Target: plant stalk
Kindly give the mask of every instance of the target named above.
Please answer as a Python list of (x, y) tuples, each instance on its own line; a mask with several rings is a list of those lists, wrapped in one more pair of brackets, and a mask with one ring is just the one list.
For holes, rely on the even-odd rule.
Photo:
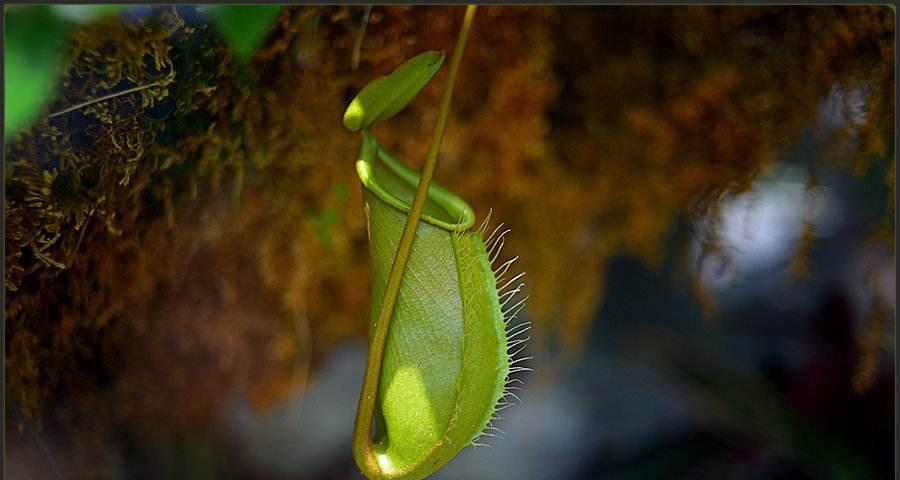
[(369, 346), (366, 368), (353, 433), (353, 453), (359, 467), (367, 477), (381, 479), (397, 475), (401, 472), (382, 472), (373, 451), (372, 427), (374, 416), (376, 396), (380, 381), (385, 345), (404, 273), (409, 259), (417, 228), (426, 198), (426, 194), (434, 173), (437, 159), (449, 114), (453, 88), (476, 7), (468, 4), (451, 60), (441, 99), (438, 116), (435, 122), (430, 146), (412, 204), (387, 281), (381, 305)]

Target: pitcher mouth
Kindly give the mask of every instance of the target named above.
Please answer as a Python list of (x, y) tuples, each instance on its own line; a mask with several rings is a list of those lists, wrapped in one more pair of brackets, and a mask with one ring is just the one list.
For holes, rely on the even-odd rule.
[[(410, 168), (390, 152), (382, 147), (370, 132), (363, 131), (360, 151), (356, 166), (358, 175), (364, 187), (388, 204), (401, 211), (408, 214), (419, 182), (420, 174)], [(474, 210), (463, 200), (432, 180), (429, 187), (421, 217), (424, 221), (448, 231), (461, 232), (468, 230), (474, 225), (475, 219)]]

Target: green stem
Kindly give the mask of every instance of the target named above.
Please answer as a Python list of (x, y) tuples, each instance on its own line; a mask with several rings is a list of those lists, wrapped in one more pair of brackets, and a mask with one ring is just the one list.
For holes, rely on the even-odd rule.
[(438, 154), (449, 115), (453, 87), (476, 7), (470, 4), (466, 9), (464, 18), (450, 64), (442, 95), (439, 112), (433, 131), (431, 143), (412, 204), (387, 281), (381, 306), (370, 342), (365, 373), (353, 433), (353, 452), (358, 465), (368, 478), (387, 478), (381, 470), (373, 451), (372, 429), (377, 391), (380, 380), (385, 344), (401, 283), (411, 251), (416, 231), (424, 205), (428, 188), (434, 173)]

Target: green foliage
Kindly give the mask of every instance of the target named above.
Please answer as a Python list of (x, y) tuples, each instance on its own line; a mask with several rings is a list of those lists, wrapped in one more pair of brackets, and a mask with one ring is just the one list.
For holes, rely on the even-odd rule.
[(63, 63), (63, 47), (70, 27), (55, 14), (49, 6), (18, 6), (7, 8), (5, 14), (4, 97), (5, 101), (4, 116), (4, 137), (8, 138), (12, 134), (30, 125), (38, 116), (56, 90)]
[(345, 127), (352, 131), (369, 128), (375, 124), (393, 116), (405, 107), (431, 79), (442, 65), (445, 56), (443, 52), (429, 51), (418, 55), (407, 61), (388, 75), (378, 78), (366, 85), (358, 95), (354, 98), (344, 114), (343, 121)]
[(12, 6), (5, 10), (4, 93), (5, 102), (4, 115), (4, 138), (27, 127), (37, 119), (42, 109), (46, 107), (56, 91), (60, 76), (65, 64), (64, 53), (72, 22), (87, 23), (119, 12), (123, 5), (44, 5), (26, 6)]
[[(64, 52), (72, 25), (89, 23), (110, 15), (118, 14), (125, 6), (116, 4), (100, 5), (58, 5), (14, 6), (6, 9), (5, 22), (6, 32), (4, 58), (5, 81), (4, 96), (6, 100), (4, 112), (5, 123), (4, 132), (5, 139), (33, 123), (55, 94), (65, 62)], [(237, 59), (242, 62), (248, 60), (264, 39), (274, 21), (283, 8), (276, 5), (225, 5), (212, 7), (213, 23), (233, 50)]]
[(219, 5), (212, 8), (211, 12), (214, 25), (233, 51), (236, 58), (239, 62), (243, 62), (251, 58), (256, 49), (261, 45), (275, 20), (281, 12), (282, 7), (277, 5)]

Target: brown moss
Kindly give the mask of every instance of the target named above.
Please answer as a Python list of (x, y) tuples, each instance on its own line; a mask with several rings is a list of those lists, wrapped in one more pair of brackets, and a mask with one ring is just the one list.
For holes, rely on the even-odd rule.
[[(864, 85), (869, 93), (864, 125), (852, 126), (860, 140), (842, 158), (824, 151), (822, 156), (840, 164), (858, 164), (860, 172), (875, 164), (882, 164), (893, 121), (892, 63), (893, 13), (884, 7), (808, 8), (757, 7), (682, 7), (654, 9), (653, 15), (642, 9), (565, 9), (559, 35), (558, 60), (571, 80), (559, 103), (565, 126), (551, 133), (557, 147), (557, 156), (576, 181), (553, 191), (574, 189), (586, 208), (565, 207), (567, 227), (554, 225), (562, 238), (575, 238), (572, 229), (601, 225), (592, 241), (599, 245), (620, 245), (654, 264), (660, 259), (662, 242), (676, 214), (687, 213), (695, 217), (714, 218), (716, 206), (725, 198), (748, 190), (757, 174), (773, 163), (777, 152), (816, 118), (820, 103), (834, 85)], [(565, 274), (580, 281), (604, 275), (593, 265), (574, 261), (555, 263), (575, 266)], [(541, 296), (534, 304), (545, 319), (558, 317)], [(707, 240), (710, 251), (726, 254), (713, 238)], [(593, 302), (587, 298), (566, 296), (566, 303)], [(836, 140), (847, 133), (845, 129), (836, 132)], [(577, 326), (585, 321), (566, 317)], [(562, 254), (575, 258), (575, 252)]]

